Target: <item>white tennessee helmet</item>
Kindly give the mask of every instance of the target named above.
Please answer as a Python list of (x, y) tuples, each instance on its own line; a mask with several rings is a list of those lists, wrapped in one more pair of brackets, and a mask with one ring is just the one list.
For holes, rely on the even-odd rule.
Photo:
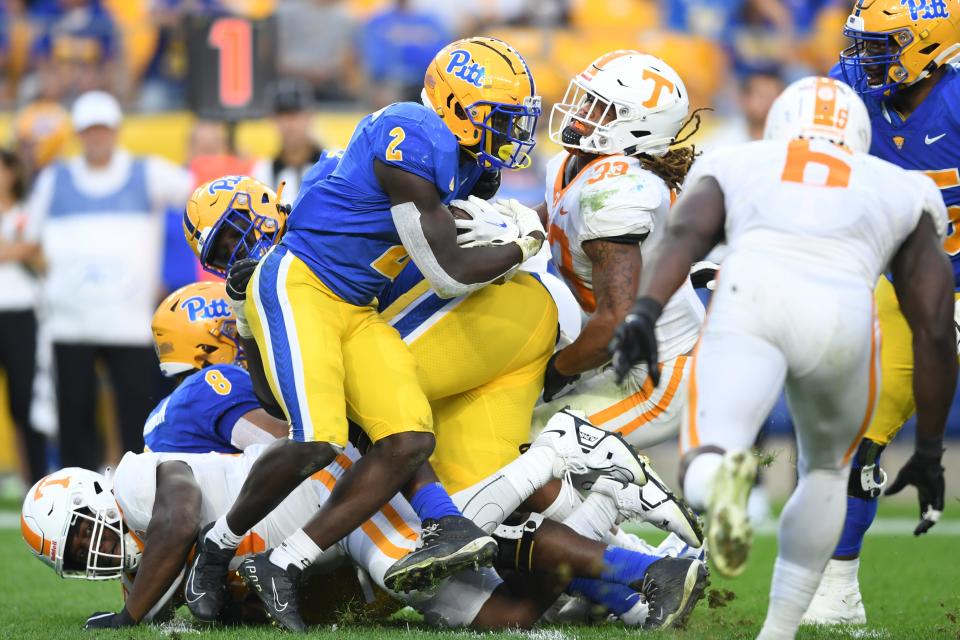
[(763, 138), (770, 140), (788, 140), (797, 138), (812, 139), (823, 139), (856, 152), (868, 153), (871, 142), (871, 123), (867, 109), (862, 100), (851, 87), (841, 81), (825, 77), (810, 76), (796, 81), (787, 87), (774, 102), (767, 116)]
[[(62, 577), (95, 580), (107, 580), (120, 578), (123, 571), (134, 571), (140, 562), (140, 546), (126, 530), (120, 510), (112, 492), (112, 482), (103, 474), (76, 467), (68, 467), (44, 477), (30, 489), (24, 501), (21, 516), (21, 530), (23, 538), (36, 556)], [(89, 548), (87, 552), (85, 564), (73, 565), (67, 555), (69, 541), (80, 523), (85, 521), (91, 523)], [(105, 534), (118, 540), (115, 546), (109, 553), (100, 550)]]
[(661, 59), (632, 50), (619, 50), (604, 54), (571, 80), (562, 102), (554, 105), (549, 122), (549, 136), (552, 141), (567, 148), (602, 155), (618, 154), (633, 155), (641, 152), (653, 156), (663, 156), (674, 141), (688, 115), (689, 101), (685, 85), (677, 73)]

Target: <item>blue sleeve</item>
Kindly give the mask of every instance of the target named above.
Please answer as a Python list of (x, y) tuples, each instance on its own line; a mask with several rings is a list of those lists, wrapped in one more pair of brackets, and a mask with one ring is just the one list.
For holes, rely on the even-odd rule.
[(207, 407), (209, 412), (208, 417), (214, 432), (224, 443), (231, 445), (232, 430), (238, 419), (248, 412), (260, 406), (255, 394), (250, 377), (245, 371), (238, 367), (231, 365), (220, 365), (203, 370), (202, 375), (215, 370), (230, 383), (229, 391), (223, 394), (216, 391), (213, 386), (205, 381), (201, 382), (204, 398), (200, 401)]
[(846, 82), (839, 61), (833, 66), (828, 73), (828, 75), (830, 78), (844, 82)]
[(371, 145), (374, 157), (383, 162), (419, 176), (435, 185), (444, 199), (456, 188), (456, 174), (458, 166), (458, 145), (455, 138), (438, 117), (425, 107), (415, 103), (397, 103), (387, 108), (379, 117), (372, 133)]

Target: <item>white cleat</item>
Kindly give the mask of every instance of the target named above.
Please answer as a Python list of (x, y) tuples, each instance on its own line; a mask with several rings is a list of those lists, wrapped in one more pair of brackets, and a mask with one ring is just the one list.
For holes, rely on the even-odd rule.
[(709, 556), (714, 566), (721, 575), (734, 578), (743, 572), (752, 543), (753, 534), (748, 515), (748, 498), (756, 478), (758, 465), (755, 456), (750, 451), (735, 451), (724, 454), (721, 465), (714, 477), (713, 487), (708, 506), (709, 519), (707, 538), (710, 551)]
[(647, 483), (646, 462), (626, 442), (619, 434), (605, 431), (594, 426), (579, 412), (563, 409), (555, 414), (547, 423), (543, 430), (530, 446), (534, 447), (549, 447), (557, 454), (553, 471), (555, 477), (560, 478), (570, 475), (583, 476), (576, 484), (589, 486), (593, 479), (601, 475), (611, 476), (626, 483), (641, 485)]
[(816, 625), (861, 625), (866, 624), (866, 616), (857, 576), (859, 565), (859, 558), (852, 560), (829, 560), (819, 586), (806, 612), (801, 620), (801, 624)]
[(648, 482), (641, 487), (606, 476), (598, 478), (593, 484), (591, 491), (595, 491), (611, 497), (616, 502), (622, 519), (647, 522), (660, 529), (674, 534), (690, 547), (700, 547), (703, 542), (702, 528), (698, 518), (686, 503), (674, 495), (651, 468), (646, 467)]

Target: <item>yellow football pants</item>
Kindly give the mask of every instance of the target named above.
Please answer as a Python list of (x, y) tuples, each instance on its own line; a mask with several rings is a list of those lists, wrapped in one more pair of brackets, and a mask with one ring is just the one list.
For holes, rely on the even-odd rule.
[(407, 292), (385, 310), (383, 315), (400, 333), (416, 360), (419, 383), (432, 408), (437, 442), (431, 463), (448, 491), (456, 492), (484, 478), (517, 457), (519, 445), (528, 441), (533, 408), (542, 388), (545, 366), (555, 347), (558, 323), (556, 306), (548, 292), (532, 275), (521, 272), (504, 285), (492, 285), (465, 297), (444, 301), (430, 293), (425, 282)]
[(417, 366), (409, 349), (374, 307), (353, 305), (342, 300), (322, 283), (304, 262), (279, 246), (262, 260), (249, 285), (245, 309), (250, 327), (257, 343), (271, 390), (291, 422), (291, 438), (301, 441), (323, 441), (345, 446), (348, 438), (348, 417), (361, 426), (373, 442), (397, 433), (412, 431), (431, 432), (433, 424), (430, 407), (417, 380)]
[[(881, 332), (881, 375), (880, 394), (874, 416), (864, 436), (868, 439), (884, 446), (890, 443), (904, 424), (914, 415), (916, 408), (913, 392), (913, 370), (912, 333), (900, 309), (892, 283), (885, 277), (881, 277), (875, 291), (877, 311)], [(954, 294), (959, 300), (960, 295)]]

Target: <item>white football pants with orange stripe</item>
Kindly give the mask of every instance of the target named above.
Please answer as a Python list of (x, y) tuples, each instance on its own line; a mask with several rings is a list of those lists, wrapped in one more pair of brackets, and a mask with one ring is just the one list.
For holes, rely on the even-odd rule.
[(592, 424), (609, 431), (619, 432), (634, 448), (643, 449), (675, 437), (680, 427), (687, 394), (686, 380), (690, 369), (690, 358), (685, 355), (660, 363), (661, 373), (660, 384), (654, 389), (645, 367), (635, 367), (621, 385), (617, 385), (612, 368), (606, 367), (594, 373), (584, 373), (571, 392), (539, 406), (534, 412), (533, 429), (534, 436), (540, 432), (548, 420), (558, 411), (567, 406), (584, 412)]

